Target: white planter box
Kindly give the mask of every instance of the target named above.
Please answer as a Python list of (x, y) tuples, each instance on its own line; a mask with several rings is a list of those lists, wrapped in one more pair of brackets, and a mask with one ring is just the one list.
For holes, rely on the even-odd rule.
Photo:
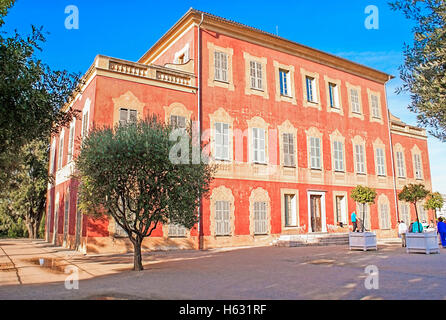
[(349, 235), (349, 248), (350, 250), (355, 249), (359, 249), (364, 251), (371, 250), (377, 250), (377, 247), (376, 234), (372, 232), (350, 232)]
[(427, 232), (423, 233), (406, 233), (406, 245), (407, 245), (406, 249), (407, 253), (413, 253), (411, 252), (428, 254), (433, 253), (440, 253), (438, 242), (438, 238), (436, 232)]

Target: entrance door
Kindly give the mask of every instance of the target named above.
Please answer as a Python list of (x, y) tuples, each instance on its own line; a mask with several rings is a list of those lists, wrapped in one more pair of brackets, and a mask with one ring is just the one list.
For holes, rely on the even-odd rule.
[(320, 195), (312, 195), (310, 196), (311, 216), (311, 223), (312, 231), (315, 232), (321, 232), (322, 230), (322, 219), (321, 200), (322, 196)]

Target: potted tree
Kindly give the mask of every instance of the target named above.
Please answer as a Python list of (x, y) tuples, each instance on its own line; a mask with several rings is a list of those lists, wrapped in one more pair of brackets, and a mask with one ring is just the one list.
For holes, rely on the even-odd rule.
[(416, 216), (416, 223), (414, 223), (412, 229), (406, 235), (406, 249), (407, 253), (416, 252), (428, 254), (433, 253), (439, 253), (438, 239), (437, 238), (436, 232), (425, 232), (421, 226), (419, 219), (417, 207), (417, 203), (425, 198), (430, 192), (421, 184), (409, 184), (403, 187), (397, 198), (401, 201), (405, 201), (414, 205)]
[(368, 204), (372, 204), (375, 202), (376, 194), (376, 190), (368, 187), (359, 185), (351, 191), (350, 196), (352, 199), (361, 205), (362, 209), (361, 225), (359, 227), (361, 232), (349, 232), (349, 249), (361, 249), (364, 251), (371, 249), (377, 250), (376, 234), (365, 229), (366, 213), (365, 206)]

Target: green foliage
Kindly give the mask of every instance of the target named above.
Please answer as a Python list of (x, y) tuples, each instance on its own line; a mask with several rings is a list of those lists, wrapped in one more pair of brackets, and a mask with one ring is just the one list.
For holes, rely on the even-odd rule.
[(404, 84), (396, 92), (411, 92), (411, 99), (410, 110), (418, 114), (417, 118), (420, 125), (431, 128), (430, 133), (443, 141), (446, 140), (446, 21), (446, 2), (442, 0), (400, 0), (389, 3), (392, 9), (401, 11), (405, 14), (406, 18), (414, 21), (415, 25), (413, 29), (414, 41), (412, 46), (404, 45), (405, 64), (400, 67), (400, 76)]
[(429, 194), (427, 199), (425, 205), (424, 204), (425, 209), (430, 210), (435, 210), (440, 209), (443, 207), (444, 201), (442, 196), (439, 192), (435, 192)]
[[(0, 161), (0, 189), (8, 180), (12, 172), (16, 170), (15, 156), (25, 144), (32, 140), (47, 138), (50, 134), (58, 131), (60, 127), (69, 123), (76, 111), (72, 110), (65, 112), (60, 110), (71, 98), (72, 94), (78, 92), (79, 76), (65, 71), (54, 71), (35, 57), (36, 50), (41, 50), (40, 45), (45, 42), (42, 27), (38, 28), (32, 26), (32, 31), (29, 36), (23, 37), (16, 32), (11, 37), (6, 37), (0, 32)], [(14, 2), (3, 0), (0, 4), (0, 27), (3, 23), (3, 17)]]
[[(199, 199), (208, 193), (214, 167), (207, 164), (173, 164), (169, 157), (169, 152), (175, 143), (168, 138), (173, 128), (162, 123), (155, 116), (136, 123), (112, 128), (93, 129), (82, 143), (81, 152), (75, 163), (81, 184), (79, 194), (79, 208), (82, 213), (96, 216), (104, 213), (113, 217), (118, 225), (126, 231), (135, 248), (135, 270), (142, 270), (142, 265), (137, 266), (136, 255), (143, 237), (149, 237), (158, 224), (173, 223), (192, 228), (198, 221), (197, 209), (199, 204)], [(191, 138), (190, 129), (186, 134)]]
[(376, 194), (377, 196), (376, 191), (375, 189), (364, 186), (359, 185), (353, 189), (350, 194), (350, 197), (355, 201), (362, 204), (371, 204), (375, 202)]
[(425, 186), (422, 184), (409, 184), (405, 186), (404, 186), (402, 190), (398, 195), (398, 200), (416, 204), (419, 201), (425, 199), (428, 194), (429, 194), (429, 190), (425, 189)]
[[(22, 147), (20, 151), (15, 157), (16, 170), (11, 175), (7, 183), (3, 187), (0, 197), (0, 219), (2, 222), (0, 228), (0, 232), (16, 237), (27, 236), (31, 238), (37, 238), (40, 224), (45, 211), (47, 187), (49, 182), (48, 169), (48, 141), (36, 140)], [(26, 233), (21, 231), (26, 230)]]

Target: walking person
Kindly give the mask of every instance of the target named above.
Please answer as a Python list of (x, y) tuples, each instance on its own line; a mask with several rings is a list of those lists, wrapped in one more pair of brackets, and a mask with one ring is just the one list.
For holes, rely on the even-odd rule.
[(446, 223), (443, 222), (443, 218), (439, 216), (437, 226), (437, 231), (440, 236), (442, 248), (446, 248)]
[(353, 227), (353, 232), (356, 232), (357, 228), (357, 216), (354, 210), (351, 215), (351, 220)]
[(398, 234), (399, 236), (402, 240), (402, 247), (406, 247), (406, 234), (408, 229), (407, 226), (404, 221), (399, 221), (398, 230)]

